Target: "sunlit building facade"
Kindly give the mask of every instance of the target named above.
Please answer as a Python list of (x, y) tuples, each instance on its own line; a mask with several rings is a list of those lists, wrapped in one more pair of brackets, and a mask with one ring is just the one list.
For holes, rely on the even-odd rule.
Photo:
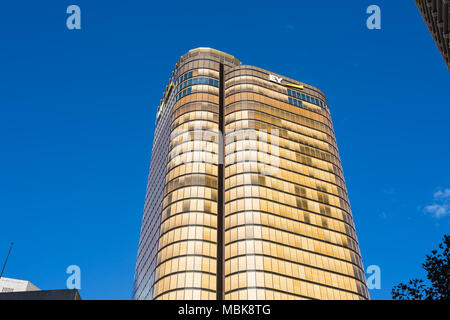
[(135, 275), (133, 298), (138, 299), (208, 299), (213, 300), (284, 299), (369, 299), (362, 262), (327, 100), (323, 93), (314, 87), (253, 66), (243, 65), (232, 56), (210, 48), (199, 48), (190, 51), (178, 61), (159, 105)]
[(426, 23), (431, 34), (449, 70), (450, 70), (450, 1), (446, 0), (415, 0), (417, 6), (423, 18)]

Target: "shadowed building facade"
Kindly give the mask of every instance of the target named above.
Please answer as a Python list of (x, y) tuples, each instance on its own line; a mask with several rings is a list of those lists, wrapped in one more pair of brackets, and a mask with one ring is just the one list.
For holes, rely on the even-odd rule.
[(190, 51), (178, 61), (159, 105), (134, 282), (133, 299), (369, 299), (365, 276), (327, 100), (323, 93), (314, 87), (253, 66), (243, 65), (234, 57), (213, 49), (199, 48)]
[(430, 32), (449, 70), (450, 70), (450, 0), (415, 0), (416, 4), (419, 9), (422, 16), (427, 25)]

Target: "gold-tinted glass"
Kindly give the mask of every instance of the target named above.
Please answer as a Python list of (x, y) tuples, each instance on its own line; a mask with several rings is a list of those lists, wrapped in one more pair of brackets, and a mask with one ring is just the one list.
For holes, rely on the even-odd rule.
[(154, 299), (216, 299), (217, 241), (217, 183), (218, 143), (213, 133), (218, 131), (218, 87), (203, 84), (191, 85), (191, 79), (204, 78), (219, 79), (219, 63), (206, 59), (190, 59), (179, 67), (179, 78), (183, 79), (183, 75), (191, 73), (188, 80), (178, 81), (175, 91), (179, 87), (183, 88), (189, 84), (190, 93), (177, 101), (173, 106), (170, 141), (167, 163), (164, 194), (154, 287)]
[[(318, 89), (289, 79), (273, 81), (267, 71), (255, 67), (239, 65), (235, 58), (214, 50), (201, 48), (193, 50), (179, 60), (161, 102), (159, 120), (156, 129), (136, 271), (134, 296), (138, 299), (217, 299), (221, 283), (216, 276), (223, 272), (223, 294), (226, 299), (369, 299), (363, 267), (329, 109), (316, 102), (326, 103), (326, 98)], [(287, 80), (309, 97), (301, 105), (291, 104), (289, 88), (282, 84)], [(220, 63), (224, 64), (224, 83), (220, 84)], [(220, 85), (224, 85), (224, 95), (221, 101)], [(223, 137), (218, 128), (224, 124)], [(308, 102), (311, 96), (316, 103)], [(223, 221), (223, 231), (218, 229)], [(223, 259), (219, 258), (223, 248)]]
[[(269, 75), (257, 68), (241, 66), (233, 69), (226, 76), (225, 107), (225, 299), (368, 299), (363, 269), (335, 138), (329, 113), (324, 109), (306, 102), (299, 108), (288, 103), (287, 88), (269, 81)], [(276, 149), (276, 152), (268, 153), (269, 149)]]

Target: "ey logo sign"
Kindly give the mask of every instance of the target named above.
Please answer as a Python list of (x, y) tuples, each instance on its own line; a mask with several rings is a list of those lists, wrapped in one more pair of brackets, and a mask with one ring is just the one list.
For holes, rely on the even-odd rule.
[(275, 76), (275, 75), (270, 74), (269, 76), (269, 80), (280, 84), (282, 83), (283, 78)]

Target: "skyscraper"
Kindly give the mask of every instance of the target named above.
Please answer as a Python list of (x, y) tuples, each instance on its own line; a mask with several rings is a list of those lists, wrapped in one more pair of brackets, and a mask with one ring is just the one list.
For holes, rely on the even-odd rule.
[(431, 34), (446, 63), (449, 70), (450, 70), (450, 4), (449, 6), (450, 1), (446, 0), (415, 0), (416, 4), (420, 11), (423, 18), (426, 23)]
[(135, 275), (134, 299), (369, 299), (365, 276), (327, 100), (323, 93), (317, 88), (259, 68), (242, 64), (232, 56), (210, 48), (197, 48), (181, 57), (177, 63), (159, 105)]

